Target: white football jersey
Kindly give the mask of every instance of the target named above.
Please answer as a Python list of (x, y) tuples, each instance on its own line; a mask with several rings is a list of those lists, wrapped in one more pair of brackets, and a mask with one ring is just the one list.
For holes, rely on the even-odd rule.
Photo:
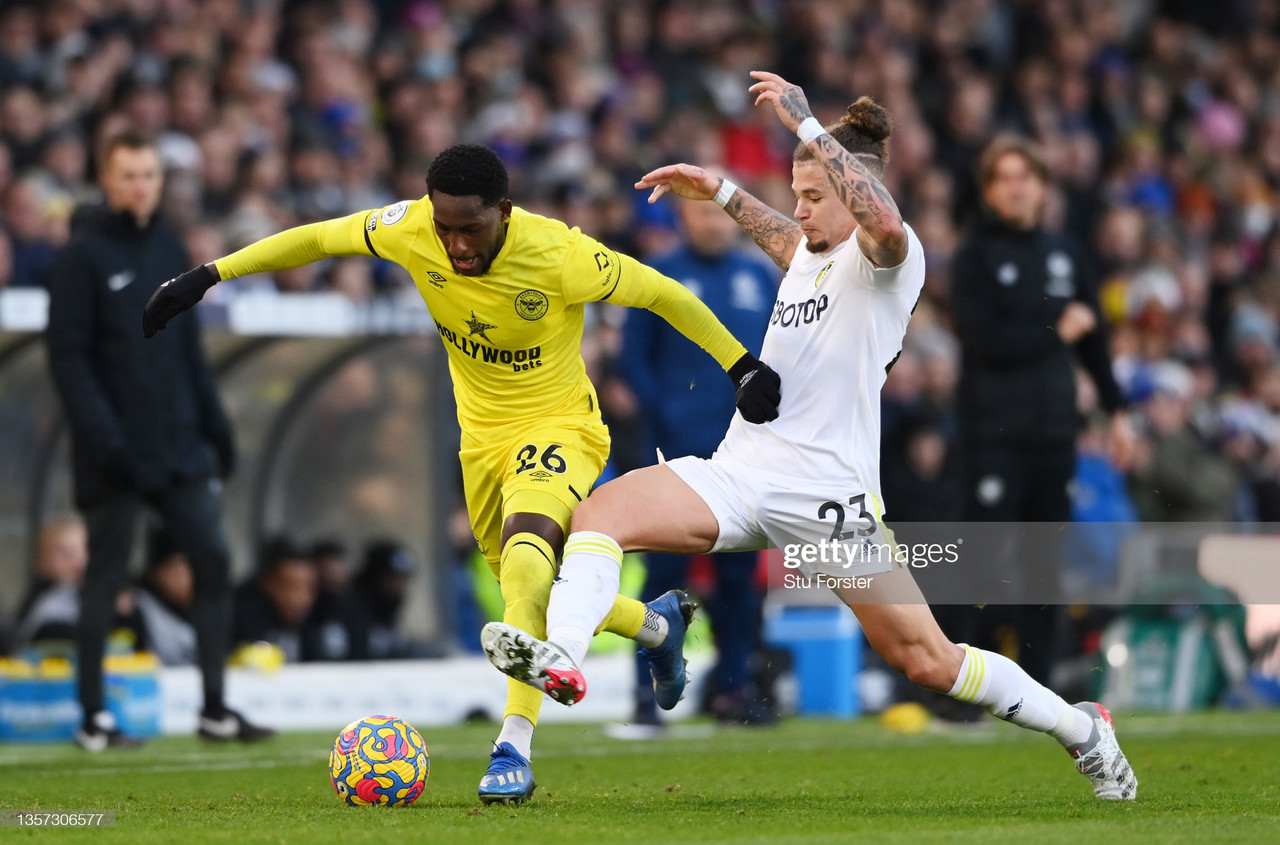
[(924, 250), (912, 229), (907, 226), (908, 254), (896, 268), (876, 268), (857, 246), (856, 234), (823, 253), (810, 253), (803, 239), (781, 284), (759, 358), (780, 373), (782, 397), (777, 420), (753, 426), (736, 413), (716, 455), (791, 477), (848, 483), (879, 498), (880, 394), (889, 366), (902, 349), (905, 332), (923, 286), (925, 274)]

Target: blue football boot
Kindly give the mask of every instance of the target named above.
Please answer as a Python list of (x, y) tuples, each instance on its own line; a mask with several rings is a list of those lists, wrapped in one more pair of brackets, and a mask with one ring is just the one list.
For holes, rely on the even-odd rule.
[(499, 803), (504, 804), (521, 804), (531, 796), (536, 787), (529, 760), (522, 755), (508, 742), (495, 744), (495, 750), (491, 753), (490, 764), (479, 785), (478, 794), (481, 801), (485, 804)]
[(671, 590), (646, 605), (668, 622), (668, 634), (661, 645), (651, 648), (642, 648), (641, 652), (649, 659), (654, 684), (656, 703), (664, 710), (670, 710), (681, 700), (688, 679), (686, 671), (687, 662), (683, 655), (683, 647), (688, 625), (692, 621), (697, 605), (683, 590)]

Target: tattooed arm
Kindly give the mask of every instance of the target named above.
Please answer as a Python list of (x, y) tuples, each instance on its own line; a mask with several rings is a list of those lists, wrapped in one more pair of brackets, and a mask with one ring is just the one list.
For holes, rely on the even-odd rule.
[(859, 224), (857, 236), (860, 248), (878, 267), (895, 267), (907, 257), (908, 245), (904, 225), (895, 202), (883, 184), (853, 155), (846, 150), (829, 134), (824, 133), (809, 143), (818, 160), (826, 167), (829, 180), (843, 203), (851, 212)]
[[(802, 235), (798, 223), (776, 211), (739, 187), (725, 206), (725, 210), (780, 268), (787, 269)], [(724, 181), (701, 168), (686, 164), (664, 166), (649, 173), (634, 185), (637, 189), (652, 188), (650, 204), (667, 192), (691, 199), (710, 200), (715, 196)]]
[[(859, 246), (871, 261), (882, 268), (895, 266), (905, 259), (908, 247), (902, 218), (894, 200), (878, 178), (855, 156), (845, 149), (829, 134), (824, 133), (807, 143), (818, 162), (825, 168), (833, 190), (857, 221)], [(750, 75), (758, 81), (749, 90), (757, 95), (756, 104), (767, 102), (772, 104), (782, 122), (794, 132), (812, 114), (802, 90), (773, 73), (754, 71)]]
[(726, 211), (740, 226), (769, 256), (783, 271), (788, 268), (802, 235), (798, 224), (768, 206), (739, 187), (725, 207)]

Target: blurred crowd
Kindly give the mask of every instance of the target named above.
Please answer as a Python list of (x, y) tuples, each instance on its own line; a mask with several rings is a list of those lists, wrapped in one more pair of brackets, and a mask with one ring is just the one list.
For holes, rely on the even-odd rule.
[[(960, 359), (949, 315), (949, 260), (958, 241), (983, 215), (974, 174), (979, 152), (996, 131), (1015, 130), (1042, 144), (1055, 182), (1046, 223), (1075, 236), (1094, 259), (1117, 372), (1142, 437), (1125, 486), (1085, 472), (1077, 499), (1080, 518), (1166, 520), (1280, 520), (1280, 1), (1270, 0), (577, 0), (46, 0), (4, 3), (0, 15), (0, 286), (39, 286), (76, 204), (94, 198), (94, 146), (126, 126), (158, 137), (167, 173), (166, 215), (182, 231), (193, 262), (204, 262), (286, 227), (421, 195), (431, 157), (454, 142), (475, 140), (498, 149), (510, 169), (517, 203), (562, 219), (641, 259), (658, 257), (678, 243), (672, 202), (647, 205), (631, 183), (653, 166), (684, 159), (719, 169), (777, 208), (789, 212), (792, 137), (750, 102), (748, 70), (771, 69), (804, 88), (819, 118), (831, 121), (859, 94), (877, 97), (893, 116), (892, 159), (885, 182), (928, 251), (927, 288), (885, 392), (884, 484), (890, 520), (945, 518), (952, 513), (953, 396)], [(385, 262), (351, 257), (220, 286), (210, 296), (331, 289), (359, 301), (416, 295), (406, 274)], [(584, 347), (619, 438), (618, 461), (624, 466), (635, 403), (610, 375), (624, 316), (603, 307), (594, 315)], [(1104, 438), (1087, 429), (1080, 442), (1084, 465), (1106, 467)], [(1083, 379), (1080, 411), (1091, 414), (1097, 401)]]
[[(234, 591), (231, 663), (266, 668), (288, 662), (399, 659), (428, 656), (422, 644), (412, 642), (402, 629), (401, 614), (416, 567), (412, 553), (400, 543), (386, 538), (369, 541), (358, 554), (337, 538), (322, 538), (308, 547), (282, 535), (268, 540), (259, 551), (255, 569)], [(150, 533), (142, 573), (116, 596), (108, 653), (148, 652), (168, 667), (197, 664), (197, 636), (189, 618), (195, 595), (193, 574), (188, 560), (161, 529)], [(33, 579), (16, 615), (16, 623), (7, 643), (0, 639), (0, 654), (57, 654), (72, 651), (80, 612), (81, 591), (89, 555), (86, 529), (77, 518), (49, 521), (38, 538)]]

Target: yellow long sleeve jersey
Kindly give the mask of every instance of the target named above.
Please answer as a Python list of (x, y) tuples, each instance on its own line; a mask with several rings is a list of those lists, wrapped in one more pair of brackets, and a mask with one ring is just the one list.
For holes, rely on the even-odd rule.
[(331, 256), (372, 255), (396, 262), (410, 273), (431, 314), (448, 354), (461, 427), (470, 432), (523, 420), (588, 415), (599, 418), (598, 402), (580, 353), (585, 302), (602, 301), (652, 310), (714, 357), (726, 371), (746, 351), (702, 302), (677, 282), (560, 222), (514, 207), (502, 247), (484, 276), (457, 275), (432, 222), (432, 203), (425, 197), (328, 221), (301, 226), (264, 239), (215, 262), (219, 279), (290, 268)]

